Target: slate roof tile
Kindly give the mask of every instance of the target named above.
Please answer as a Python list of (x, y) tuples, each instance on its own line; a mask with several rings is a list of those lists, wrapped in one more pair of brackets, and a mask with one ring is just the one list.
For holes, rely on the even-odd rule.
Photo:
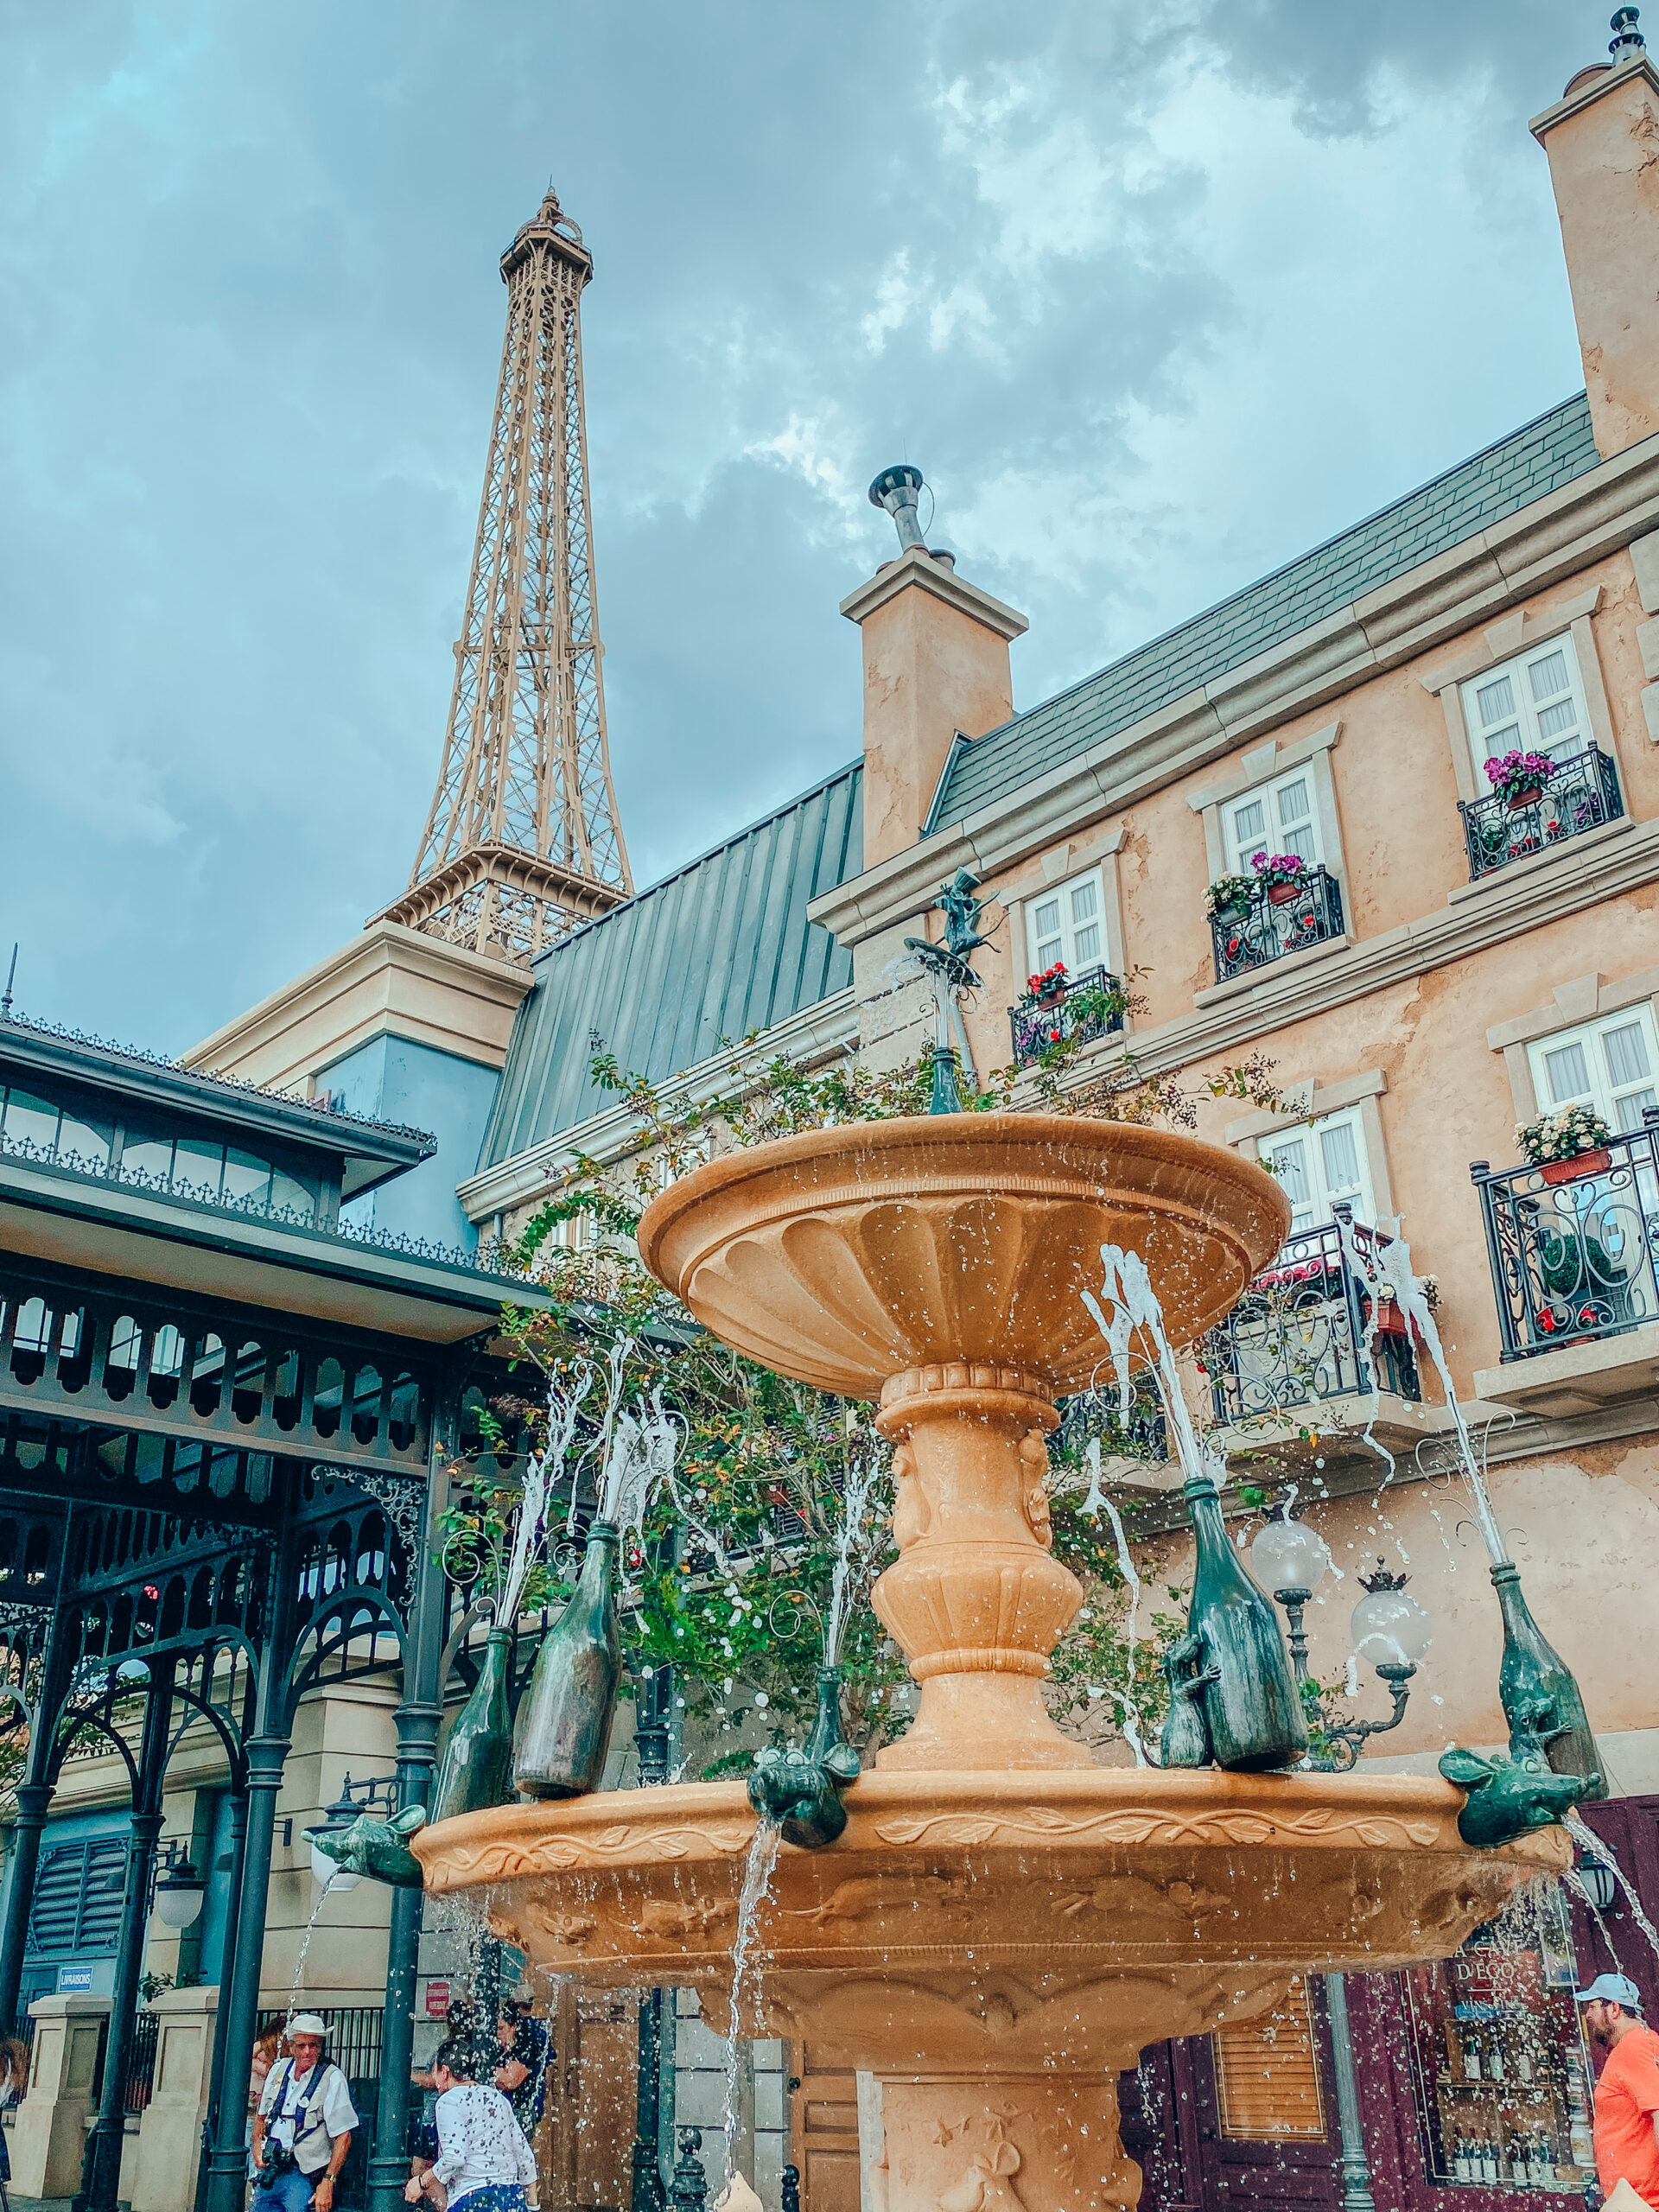
[(1185, 694), (1207, 683), (1575, 478), (1598, 464), (1586, 396), (1582, 392), (1295, 561), (974, 742), (955, 748), (929, 817), (929, 830), (950, 826), (1017, 788), (1031, 775), (1061, 765)]

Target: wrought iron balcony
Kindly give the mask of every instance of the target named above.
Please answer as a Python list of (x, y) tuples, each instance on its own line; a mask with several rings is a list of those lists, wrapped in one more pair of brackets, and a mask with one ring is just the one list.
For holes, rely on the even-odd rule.
[[(1386, 1306), (1375, 1340), (1368, 1345), (1372, 1302), (1369, 1288), (1344, 1255), (1338, 1224), (1334, 1221), (1292, 1236), (1270, 1268), (1256, 1277), (1228, 1318), (1203, 1341), (1199, 1355), (1209, 1380), (1217, 1421), (1226, 1427), (1253, 1418), (1290, 1414), (1337, 1398), (1369, 1398), (1378, 1390), (1413, 1402), (1421, 1398), (1416, 1361), (1408, 1325), (1395, 1306)], [(1361, 1224), (1352, 1224), (1351, 1234), (1362, 1259), (1383, 1240)]]
[(1519, 804), (1496, 795), (1473, 803), (1459, 803), (1471, 881), (1477, 880), (1509, 864), (1550, 849), (1574, 836), (1623, 817), (1624, 810), (1614, 762), (1592, 743), (1558, 764), (1533, 798)]
[(1622, 1333), (1659, 1321), (1659, 1109), (1649, 1109), (1641, 1130), (1611, 1137), (1604, 1149), (1570, 1163), (1571, 1173), (1563, 1179), (1560, 1164), (1492, 1170), (1482, 1160), (1471, 1166), (1483, 1210), (1505, 1363)]
[(1053, 1002), (1009, 1008), (1014, 1062), (1016, 1066), (1028, 1065), (1052, 1045), (1072, 1039), (1083, 1043), (1122, 1030), (1125, 1014), (1121, 980), (1103, 966), (1097, 966), (1068, 980)]
[(1344, 926), (1338, 881), (1322, 866), (1308, 868), (1289, 895), (1276, 901), (1269, 890), (1258, 889), (1247, 905), (1211, 917), (1217, 983), (1341, 936)]

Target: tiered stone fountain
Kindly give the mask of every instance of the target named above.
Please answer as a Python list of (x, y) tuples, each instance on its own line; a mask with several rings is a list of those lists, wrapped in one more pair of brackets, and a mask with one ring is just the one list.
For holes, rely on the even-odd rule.
[(741, 1783), (696, 1783), (503, 1808), (429, 1827), (413, 1840), (430, 1891), (472, 1893), (498, 1931), (546, 1968), (601, 1986), (696, 1986), (715, 2030), (801, 2038), (881, 2080), (887, 2212), (1068, 2212), (1135, 2204), (1141, 2182), (1119, 2139), (1116, 2079), (1147, 2044), (1269, 2008), (1295, 1974), (1319, 1968), (1378, 1970), (1450, 1954), (1520, 1885), (1566, 1865), (1570, 1847), (1558, 1828), (1494, 1852), (1472, 1851), (1458, 1836), (1461, 1793), (1438, 1778), (1102, 1769), (1053, 1726), (1039, 1695), (1050, 1651), (1082, 1600), (1076, 1580), (1052, 1557), (1042, 1478), (1056, 1396), (1087, 1383), (1103, 1354), (1080, 1293), (1099, 1287), (1103, 1241), (1143, 1255), (1173, 1344), (1189, 1342), (1227, 1312), (1287, 1231), (1287, 1203), (1264, 1172), (1213, 1146), (1133, 1128), (1036, 1116), (947, 1116), (813, 1133), (721, 1159), (671, 1186), (647, 1212), (639, 1239), (645, 1262), (715, 1334), (780, 1372), (853, 1397), (880, 1399), (879, 1426), (896, 1443), (898, 1560), (876, 1584), (874, 1602), (922, 1686), (916, 1721), (846, 1792), (847, 1829), (826, 1849), (783, 1848), (759, 1921), (740, 2019), (731, 2019), (731, 1947), (753, 1818)]

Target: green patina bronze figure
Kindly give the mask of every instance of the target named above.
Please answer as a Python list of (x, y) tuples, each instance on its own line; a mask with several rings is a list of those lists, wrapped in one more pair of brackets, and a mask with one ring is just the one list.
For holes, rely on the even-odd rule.
[(1535, 1726), (1548, 1710), (1541, 1707), (1530, 1718), (1521, 1716), (1512, 1738), (1513, 1758), (1484, 1756), (1456, 1745), (1447, 1750), (1438, 1761), (1440, 1775), (1468, 1793), (1457, 1824), (1461, 1839), (1473, 1847), (1492, 1849), (1514, 1841), (1529, 1832), (1558, 1824), (1577, 1802), (1597, 1794), (1602, 1779), (1598, 1772), (1586, 1777), (1552, 1772)]
[(419, 1889), (423, 1878), (420, 1865), (407, 1847), (407, 1839), (427, 1823), (425, 1807), (413, 1805), (389, 1819), (365, 1812), (346, 1828), (335, 1834), (315, 1831), (310, 1840), (323, 1855), (334, 1860), (345, 1872), (394, 1886)]
[(943, 886), (934, 908), (945, 917), (944, 941), (912, 937), (905, 938), (905, 948), (916, 956), (933, 990), (937, 1015), (936, 1039), (932, 1049), (933, 1087), (929, 1113), (936, 1115), (963, 1111), (959, 1084), (960, 1060), (949, 1035), (951, 1009), (959, 994), (982, 988), (982, 980), (971, 965), (970, 954), (990, 941), (978, 928), (981, 915), (992, 901), (977, 899), (978, 879), (964, 867)]
[(860, 1773), (859, 1753), (842, 1738), (839, 1712), (840, 1669), (826, 1668), (819, 1669), (817, 1715), (812, 1733), (804, 1746), (761, 1750), (747, 1785), (748, 1799), (758, 1815), (779, 1821), (784, 1840), (801, 1847), (819, 1847), (835, 1841), (846, 1827), (847, 1814), (839, 1792)]

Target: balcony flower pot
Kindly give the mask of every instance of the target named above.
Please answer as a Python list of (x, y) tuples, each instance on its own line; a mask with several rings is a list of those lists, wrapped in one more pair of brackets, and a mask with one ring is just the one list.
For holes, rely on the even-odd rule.
[(1547, 1160), (1540, 1163), (1540, 1172), (1544, 1184), (1553, 1186), (1567, 1184), (1584, 1177), (1608, 1173), (1612, 1164), (1611, 1150), (1595, 1147), (1568, 1159)]
[(1513, 812), (1538, 803), (1542, 796), (1541, 785), (1535, 785), (1523, 789), (1509, 792), (1506, 796), (1505, 804), (1508, 810)]
[(1269, 902), (1276, 906), (1290, 904), (1304, 893), (1306, 863), (1294, 853), (1259, 856), (1252, 862), (1256, 884), (1264, 891)]

